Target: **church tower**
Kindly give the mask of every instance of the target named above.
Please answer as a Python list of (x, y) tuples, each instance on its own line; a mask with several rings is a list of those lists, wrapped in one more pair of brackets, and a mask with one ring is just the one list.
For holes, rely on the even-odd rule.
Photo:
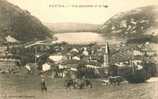
[(102, 67), (107, 68), (105, 67), (109, 67), (110, 63), (109, 60), (110, 62), (109, 56), (110, 58), (110, 51), (108, 41), (105, 46), (102, 48), (103, 52), (103, 57), (104, 61)]

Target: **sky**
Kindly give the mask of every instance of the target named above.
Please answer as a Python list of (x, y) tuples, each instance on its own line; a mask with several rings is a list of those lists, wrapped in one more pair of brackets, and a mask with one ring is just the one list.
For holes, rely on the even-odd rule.
[[(21, 8), (27, 10), (34, 16), (35, 16), (45, 23), (65, 23), (69, 22), (76, 23), (83, 23), (98, 24), (102, 24), (111, 17), (117, 13), (127, 11), (136, 8), (151, 5), (158, 5), (158, 4), (157, 0), (6, 0), (14, 4), (19, 6)], [(97, 5), (97, 6), (97, 7), (80, 7), (81, 8), (73, 7), (71, 6), (73, 5), (94, 5), (92, 6)], [(68, 7), (59, 7), (59, 5), (61, 6), (65, 5), (63, 6), (72, 5)], [(105, 6), (103, 5), (108, 5), (108, 8), (102, 6)], [(53, 6), (57, 5), (56, 6), (56, 7)], [(99, 7), (98, 6), (101, 6), (102, 7)]]

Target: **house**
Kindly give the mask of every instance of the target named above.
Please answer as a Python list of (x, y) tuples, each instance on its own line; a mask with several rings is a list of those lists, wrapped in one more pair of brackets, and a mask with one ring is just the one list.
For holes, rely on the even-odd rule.
[(89, 53), (86, 47), (84, 47), (82, 53), (83, 56), (88, 56), (89, 54)]
[(119, 62), (115, 63), (115, 66), (117, 66), (117, 68), (114, 68), (118, 70), (114, 72), (117, 72), (117, 75), (121, 76), (125, 76), (126, 75), (130, 72), (131, 68), (129, 65), (131, 64), (127, 61), (123, 62)]
[(74, 48), (69, 52), (75, 53), (79, 53), (79, 50), (75, 48)]
[(134, 50), (133, 53), (134, 56), (143, 56), (145, 54), (143, 52), (136, 50)]
[(71, 58), (73, 59), (71, 60), (75, 60), (80, 61), (80, 57), (76, 56), (75, 56)]
[(42, 66), (42, 71), (45, 72), (51, 70), (51, 65), (47, 63), (44, 63)]
[(60, 54), (51, 55), (47, 58), (52, 61), (56, 64), (62, 63), (65, 59), (66, 61), (66, 56), (63, 55), (59, 53)]

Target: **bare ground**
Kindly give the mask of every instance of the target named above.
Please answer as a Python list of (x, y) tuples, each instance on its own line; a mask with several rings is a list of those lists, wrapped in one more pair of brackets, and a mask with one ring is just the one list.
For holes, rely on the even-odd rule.
[(42, 93), (40, 89), (40, 78), (37, 76), (28, 75), (26, 76), (21, 76), (5, 75), (1, 75), (0, 78), (0, 99), (158, 99), (158, 79), (156, 80), (149, 80), (149, 82), (138, 84), (132, 84), (124, 83), (119, 86), (104, 86), (100, 83), (95, 81), (93, 83), (94, 85), (92, 89), (86, 88), (81, 90), (77, 89), (65, 89), (63, 85), (64, 81), (63, 79), (53, 79), (55, 80), (49, 79), (47, 81), (47, 85), (48, 89), (47, 93)]

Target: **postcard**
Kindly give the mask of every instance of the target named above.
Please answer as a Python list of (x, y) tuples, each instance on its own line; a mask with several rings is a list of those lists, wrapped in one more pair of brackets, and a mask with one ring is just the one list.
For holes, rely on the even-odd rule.
[(158, 99), (158, 4), (157, 0), (0, 0), (0, 99)]

